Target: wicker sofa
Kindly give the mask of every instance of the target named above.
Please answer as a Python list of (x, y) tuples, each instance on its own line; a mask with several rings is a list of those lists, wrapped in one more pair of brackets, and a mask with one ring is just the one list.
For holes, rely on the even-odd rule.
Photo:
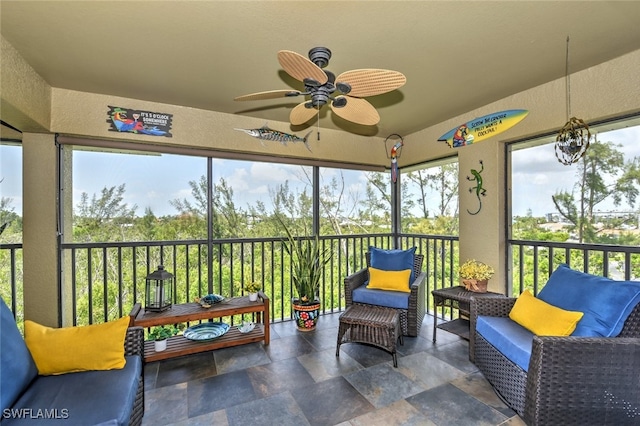
[(143, 378), (144, 336), (142, 327), (131, 327), (126, 330), (124, 354), (126, 362), (124, 368), (109, 370), (72, 372), (64, 374), (40, 375), (32, 357), (16, 325), (11, 312), (4, 302), (0, 298), (0, 359), (0, 388), (1, 422), (3, 426), (28, 424), (49, 425), (67, 424), (88, 425), (141, 425), (144, 412), (144, 389)]
[[(424, 259), (424, 255), (416, 254), (413, 260), (413, 271), (415, 278), (411, 284), (406, 308), (399, 308), (402, 335), (414, 337), (418, 335), (425, 315), (425, 280), (426, 274), (422, 272), (422, 266)], [(359, 288), (363, 290), (369, 278), (368, 269), (364, 268), (345, 278), (344, 285), (345, 302), (347, 307), (353, 304), (363, 304), (358, 302), (354, 302), (354, 290)], [(366, 256), (367, 267), (371, 265), (371, 254), (367, 251)], [(382, 304), (378, 306), (394, 307)]]
[(508, 318), (517, 298), (474, 298), (471, 305), (469, 358), (491, 384), (499, 396), (530, 425), (603, 425), (640, 424), (640, 303), (633, 307), (617, 337), (562, 337), (533, 335), (527, 372), (491, 344), (477, 329), (479, 316)]

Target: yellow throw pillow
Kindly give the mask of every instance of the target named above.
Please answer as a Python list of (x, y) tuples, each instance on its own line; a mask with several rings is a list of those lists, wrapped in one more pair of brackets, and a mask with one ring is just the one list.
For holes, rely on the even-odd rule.
[(369, 274), (369, 283), (366, 288), (372, 289), (387, 290), (405, 292), (410, 293), (409, 281), (411, 270), (409, 269), (398, 271), (386, 271), (370, 267), (368, 268)]
[(516, 301), (512, 309), (509, 314), (510, 319), (524, 327), (535, 334), (541, 336), (568, 336), (572, 334), (581, 318), (584, 316), (584, 312), (568, 311), (549, 304), (535, 297), (526, 289)]
[(85, 326), (58, 328), (52, 328), (44, 326), (29, 320), (25, 320), (24, 325), (25, 342), (36, 364), (40, 375), (52, 375), (83, 371), (120, 369), (125, 366), (124, 349), (124, 343), (130, 319), (128, 316), (107, 323)]

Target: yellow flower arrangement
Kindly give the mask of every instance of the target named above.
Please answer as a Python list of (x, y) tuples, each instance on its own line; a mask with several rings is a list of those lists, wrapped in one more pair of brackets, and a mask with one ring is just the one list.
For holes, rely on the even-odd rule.
[(255, 281), (247, 283), (244, 286), (244, 290), (249, 293), (255, 293), (261, 290), (261, 285), (259, 282)]
[(459, 274), (462, 279), (481, 281), (485, 280), (489, 280), (495, 273), (494, 269), (490, 266), (482, 262), (472, 259), (468, 260), (459, 267)]

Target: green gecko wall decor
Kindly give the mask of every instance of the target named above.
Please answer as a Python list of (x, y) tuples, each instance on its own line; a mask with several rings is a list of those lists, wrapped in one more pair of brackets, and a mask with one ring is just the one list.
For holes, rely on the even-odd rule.
[(481, 166), (480, 170), (471, 169), (470, 172), (473, 177), (466, 176), (468, 181), (475, 181), (476, 185), (468, 189), (471, 194), (475, 189), (475, 195), (478, 201), (478, 208), (474, 213), (467, 209), (467, 212), (472, 215), (475, 215), (479, 213), (482, 207), (482, 201), (481, 196), (485, 196), (486, 190), (483, 186), (483, 180), (481, 174), (484, 169), (483, 160), (478, 160)]

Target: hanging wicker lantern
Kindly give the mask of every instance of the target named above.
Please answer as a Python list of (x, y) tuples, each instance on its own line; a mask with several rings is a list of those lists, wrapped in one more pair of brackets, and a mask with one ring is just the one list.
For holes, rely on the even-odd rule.
[(582, 120), (573, 116), (563, 127), (559, 132), (556, 138), (555, 150), (555, 154), (558, 160), (565, 165), (569, 165), (579, 160), (584, 155), (590, 144), (591, 134), (588, 125)]
[(555, 149), (555, 154), (559, 162), (565, 165), (569, 165), (579, 160), (586, 152), (589, 146), (591, 136), (588, 125), (581, 119), (574, 117), (569, 118), (571, 115), (571, 98), (569, 64), (569, 37), (567, 37), (566, 54), (566, 74), (565, 78), (566, 86), (566, 96), (567, 122), (560, 130), (556, 138)]

